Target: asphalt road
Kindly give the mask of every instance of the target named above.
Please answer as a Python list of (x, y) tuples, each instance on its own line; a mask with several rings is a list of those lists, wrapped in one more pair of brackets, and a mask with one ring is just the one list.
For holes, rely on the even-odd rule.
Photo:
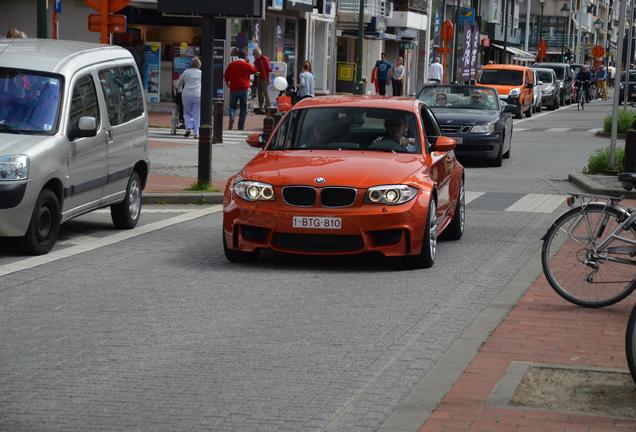
[[(575, 188), (566, 182), (568, 172), (580, 171), (591, 151), (609, 143), (589, 131), (599, 127), (611, 106), (596, 101), (579, 114), (575, 107), (515, 122), (511, 158), (500, 168), (484, 168), (475, 163), (467, 164), (466, 185), (468, 202), (466, 234), (460, 242), (441, 242), (434, 268), (406, 272), (377, 257), (306, 258), (265, 253), (257, 264), (229, 264), (222, 255), (220, 207), (145, 206), (140, 228), (122, 233), (110, 228), (108, 212), (93, 213), (66, 224), (61, 243), (46, 257), (32, 258), (18, 256), (7, 242), (0, 243), (0, 431), (44, 431), (317, 430), (362, 431), (378, 430), (450, 347), (540, 249), (540, 237), (562, 206), (563, 195)], [(236, 143), (232, 152), (235, 163), (253, 153)]]

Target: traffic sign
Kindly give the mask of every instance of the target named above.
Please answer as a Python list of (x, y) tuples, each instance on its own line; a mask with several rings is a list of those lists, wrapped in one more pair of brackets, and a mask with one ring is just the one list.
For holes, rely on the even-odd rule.
[(598, 58), (603, 56), (605, 53), (605, 48), (601, 45), (597, 45), (592, 48), (592, 52), (593, 56)]
[(129, 5), (130, 0), (84, 0), (84, 3), (89, 7), (97, 11), (101, 11), (104, 4), (107, 4), (108, 13), (112, 13), (120, 10)]
[[(111, 33), (126, 33), (126, 16), (122, 15), (107, 15), (106, 18), (107, 18), (108, 32)], [(98, 14), (89, 14), (88, 28), (90, 32), (101, 32), (102, 15)]]
[(452, 21), (446, 20), (442, 25), (442, 40), (446, 42), (450, 42), (453, 38), (454, 28)]

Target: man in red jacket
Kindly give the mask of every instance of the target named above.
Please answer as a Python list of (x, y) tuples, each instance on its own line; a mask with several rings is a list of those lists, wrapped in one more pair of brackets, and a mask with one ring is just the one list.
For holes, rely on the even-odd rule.
[(239, 131), (244, 129), (247, 112), (247, 104), (248, 90), (250, 86), (250, 76), (257, 73), (256, 67), (246, 60), (246, 53), (241, 50), (238, 54), (239, 59), (230, 63), (226, 69), (224, 74), (224, 78), (230, 89), (229, 122), (229, 130), (233, 129), (237, 103), (240, 103), (240, 110), (238, 126)]
[(260, 75), (256, 80), (259, 108), (261, 113), (265, 113), (270, 106), (270, 100), (268, 90), (270, 74), (272, 71), (270, 60), (266, 55), (262, 54), (261, 48), (256, 48), (252, 51), (255, 58), (254, 64)]

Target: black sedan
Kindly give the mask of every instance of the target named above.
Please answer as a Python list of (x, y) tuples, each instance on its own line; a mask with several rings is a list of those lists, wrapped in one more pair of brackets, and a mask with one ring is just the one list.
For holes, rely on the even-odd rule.
[(512, 132), (513, 126), (511, 114), (515, 112), (515, 107), (500, 100), (495, 89), (484, 87), (479, 87), (464, 85), (436, 85), (425, 85), (417, 95), (418, 99), (424, 102), (430, 107), (437, 119), (443, 134), (455, 138), (461, 138), (460, 142), (455, 149), (455, 153), (459, 156), (475, 156), (489, 159), (491, 166), (502, 166), (502, 158), (510, 158)]
[[(628, 102), (630, 103), (636, 100), (636, 71), (631, 70), (629, 76), (629, 81)], [(624, 71), (621, 75), (621, 79), (619, 84), (620, 88), (619, 104), (623, 103), (625, 96), (625, 77), (626, 75)]]

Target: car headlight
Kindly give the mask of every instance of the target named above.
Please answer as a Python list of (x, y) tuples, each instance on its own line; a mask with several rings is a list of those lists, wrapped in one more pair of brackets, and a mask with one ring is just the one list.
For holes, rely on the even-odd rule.
[(0, 181), (11, 181), (24, 180), (28, 179), (30, 162), (29, 157), (25, 155), (11, 155), (9, 156), (0, 157)]
[(365, 202), (375, 204), (382, 204), (395, 205), (407, 202), (413, 199), (417, 194), (418, 189), (407, 185), (383, 185), (379, 186), (370, 187), (366, 193)]
[(544, 89), (542, 93), (545, 95), (552, 95), (554, 91), (554, 87), (552, 87)]
[(560, 89), (563, 88), (564, 84), (562, 81), (560, 82), (559, 83), (559, 87)]
[(624, 89), (624, 83), (620, 83), (620, 89)]
[(473, 133), (490, 133), (494, 132), (495, 128), (494, 124), (487, 124), (485, 125), (478, 125), (472, 126), (471, 131)]
[(509, 96), (513, 97), (518, 96), (519, 96), (521, 92), (519, 88), (513, 88), (511, 91), (510, 89)]
[(270, 201), (275, 200), (274, 191), (272, 185), (265, 183), (253, 181), (239, 181), (234, 186), (234, 192), (241, 198), (248, 201)]

